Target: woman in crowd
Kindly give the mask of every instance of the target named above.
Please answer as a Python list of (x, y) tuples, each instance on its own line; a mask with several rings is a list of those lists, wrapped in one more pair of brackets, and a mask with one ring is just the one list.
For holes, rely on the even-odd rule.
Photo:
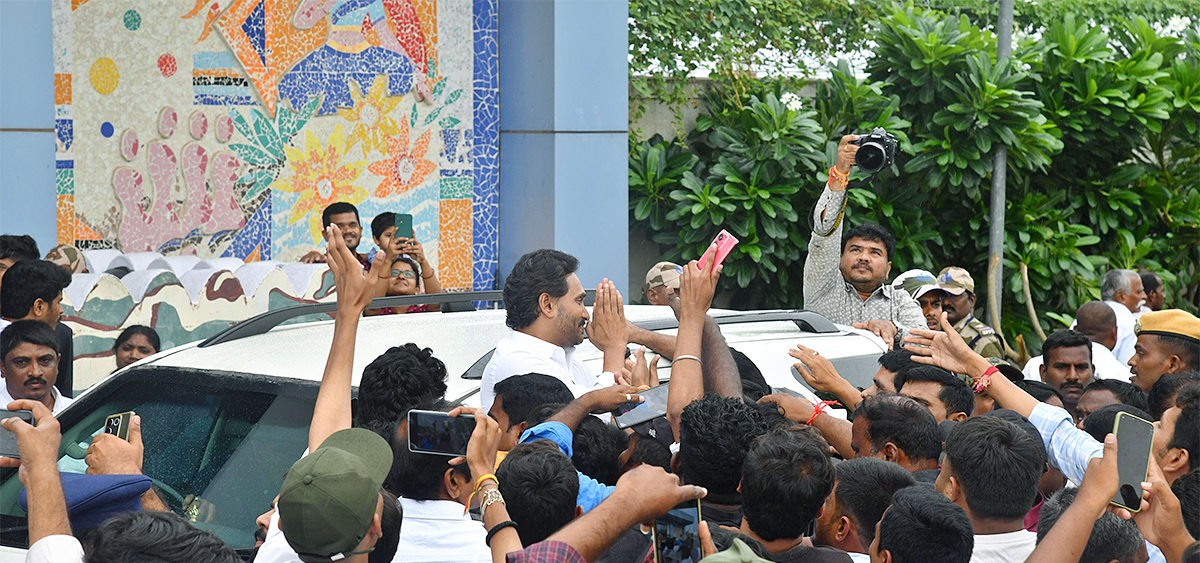
[(117, 338), (113, 348), (117, 370), (121, 369), (137, 361), (161, 351), (161, 345), (159, 336), (153, 328), (143, 325), (134, 325), (125, 329)]
[[(422, 245), (414, 238), (400, 243), (400, 250), (403, 254), (397, 256), (392, 265), (391, 275), (386, 292), (386, 296), (393, 296), (441, 293), (441, 287), (433, 267), (427, 260), (424, 254)], [(422, 304), (410, 306), (381, 308), (379, 314), (393, 314), (440, 311), (440, 304)]]

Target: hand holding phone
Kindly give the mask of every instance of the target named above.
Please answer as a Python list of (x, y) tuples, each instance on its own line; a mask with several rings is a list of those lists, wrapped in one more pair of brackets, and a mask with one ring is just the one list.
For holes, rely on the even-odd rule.
[[(20, 452), (18, 446), (17, 436), (12, 432), (4, 428), (0, 427), (0, 457), (20, 458)], [(34, 420), (32, 411), (26, 410), (18, 410), (14, 411), (6, 410), (0, 410), (0, 420), (13, 417), (19, 418), (29, 424), (34, 425)]]
[(1117, 439), (1117, 464), (1119, 479), (1119, 488), (1111, 503), (1125, 508), (1132, 512), (1137, 512), (1141, 509), (1142, 491), (1141, 484), (1147, 480), (1150, 458), (1152, 452), (1154, 428), (1150, 422), (1125, 412), (1119, 412), (1114, 422), (1113, 433)]
[(103, 429), (104, 433), (114, 435), (123, 440), (129, 441), (129, 430), (133, 414), (132, 410), (106, 417)]
[(413, 239), (413, 216), (410, 214), (405, 214), (397, 213), (395, 215), (394, 224), (396, 228), (396, 232), (392, 237), (402, 239)]
[(700, 561), (703, 557), (699, 526), (701, 520), (700, 503), (698, 499), (683, 503), (656, 520), (654, 526), (654, 551), (656, 563), (690, 563)]
[(721, 265), (733, 249), (740, 241), (727, 231), (723, 229), (714, 239), (710, 245), (710, 249), (705, 252), (698, 264), (700, 270), (706, 270), (709, 260), (713, 258), (711, 250), (712, 243), (716, 245), (715, 252), (715, 262), (711, 269)]
[(466, 456), (468, 443), (476, 425), (474, 415), (463, 414), (453, 417), (445, 412), (417, 410), (409, 410), (408, 419), (408, 445), (411, 452), (435, 454), (455, 457)]

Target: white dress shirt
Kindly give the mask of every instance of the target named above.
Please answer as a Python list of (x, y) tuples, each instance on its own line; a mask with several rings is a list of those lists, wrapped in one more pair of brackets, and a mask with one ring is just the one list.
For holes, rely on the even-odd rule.
[(1119, 362), (1126, 364), (1133, 355), (1137, 337), (1134, 333), (1136, 320), (1132, 312), (1123, 304), (1113, 301), (1105, 301), (1104, 303), (1114, 310), (1118, 332), (1117, 343), (1113, 350), (1113, 354)]
[(494, 384), (511, 376), (538, 373), (551, 376), (563, 381), (576, 398), (592, 390), (614, 385), (614, 375), (608, 371), (596, 376), (575, 355), (575, 347), (562, 347), (519, 331), (513, 331), (509, 337), (499, 342), (483, 373), (480, 396), (482, 410), (487, 413), (495, 399)]
[(486, 532), (482, 524), (464, 513), (464, 506), (456, 501), (440, 500), (419, 501), (401, 497), (399, 501), (403, 514), (399, 542), (393, 563), (492, 563), (492, 552), (485, 542)]
[(1024, 530), (1014, 532), (995, 534), (976, 534), (970, 563), (1023, 563), (1035, 549), (1038, 534)]
[[(1129, 366), (1118, 361), (1110, 350), (1101, 344), (1092, 341), (1092, 361), (1094, 368), (1094, 379), (1116, 379), (1122, 381), (1129, 382), (1131, 375)], [(1043, 356), (1038, 355), (1032, 358), (1026, 363), (1022, 371), (1027, 380), (1041, 381), (1040, 374), (1040, 368), (1044, 362)]]
[[(56, 418), (62, 410), (66, 408), (74, 399), (61, 395), (57, 388), (51, 385), (51, 392), (54, 398), (52, 413)], [(4, 408), (10, 403), (15, 400), (8, 391), (6, 383), (0, 379), (0, 408)]]

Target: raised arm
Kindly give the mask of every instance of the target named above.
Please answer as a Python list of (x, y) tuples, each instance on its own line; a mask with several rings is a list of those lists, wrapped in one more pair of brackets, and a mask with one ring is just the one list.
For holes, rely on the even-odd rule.
[(808, 384), (815, 390), (834, 394), (845, 407), (852, 411), (861, 400), (860, 390), (856, 388), (840, 375), (829, 360), (820, 355), (816, 350), (798, 344), (788, 352), (797, 362), (794, 366)]
[(644, 400), (638, 393), (638, 388), (627, 385), (615, 385), (591, 391), (574, 400), (564, 408), (554, 415), (548, 418), (546, 422), (561, 422), (574, 433), (582, 421), (588, 414), (608, 412), (626, 403), (639, 403)]
[(592, 319), (587, 328), (588, 338), (595, 346), (603, 352), (603, 372), (613, 373), (615, 380), (625, 365), (625, 352), (628, 342), (628, 325), (624, 315), (622, 296), (613, 283), (605, 278), (598, 286), (592, 314)]
[(26, 488), (28, 496), (28, 540), (30, 547), (45, 537), (57, 535), (71, 536), (71, 531), (65, 499), (56, 463), (61, 439), (59, 423), (41, 401), (17, 400), (4, 407), (9, 410), (27, 410), (32, 412), (35, 424), (31, 425), (16, 417), (7, 418), (0, 422), (0, 426), (16, 435), (20, 459), (0, 457), (0, 467), (19, 467), (18, 478)]
[(319, 389), (310, 426), (308, 444), (310, 452), (314, 450), (330, 435), (342, 429), (350, 428), (352, 423), (351, 396), (354, 351), (359, 320), (380, 286), (386, 286), (390, 270), (388, 266), (395, 257), (396, 244), (386, 234), (383, 240), (386, 252), (377, 252), (370, 271), (364, 273), (353, 253), (346, 246), (336, 225), (329, 225), (326, 235), (329, 252), (327, 260), (335, 279), (338, 308), (335, 316), (334, 335)]
[[(668, 398), (667, 417), (677, 442), (680, 416), (685, 406), (704, 397), (705, 389), (702, 361), (702, 345), (704, 326), (722, 267), (711, 263), (702, 271), (695, 260), (683, 266), (681, 277), (679, 324), (676, 340), (676, 353), (672, 366)], [(715, 255), (715, 243), (709, 246), (709, 252)]]
[(627, 322), (628, 332), (628, 338), (630, 343), (642, 345), (648, 348), (663, 357), (669, 360), (674, 357), (675, 352), (676, 340), (674, 336), (667, 335), (644, 329), (631, 322)]
[[(1117, 492), (1120, 484), (1117, 466), (1117, 445), (1115, 437), (1111, 433), (1106, 437), (1103, 457), (1092, 461), (1087, 471), (1075, 500), (1038, 544), (1033, 553), (1026, 559), (1026, 563), (1055, 563), (1065, 561), (1078, 561), (1088, 543), (1096, 520), (1100, 518)], [(1126, 519), (1130, 518), (1129, 512), (1122, 509), (1120, 516)]]
[(807, 400), (782, 393), (777, 393), (760, 398), (758, 404), (774, 403), (783, 415), (791, 420), (803, 424), (809, 423), (820, 432), (827, 442), (845, 459), (852, 459), (856, 457), (851, 445), (852, 437), (852, 423), (846, 420), (834, 417), (824, 413), (817, 414), (814, 405)]
[(843, 212), (846, 202), (849, 173), (854, 163), (854, 157), (859, 147), (849, 143), (859, 138), (853, 134), (842, 137), (837, 150), (837, 158), (826, 185), (813, 212), (814, 230), (811, 235), (804, 271), (804, 298), (807, 306), (838, 286), (842, 279), (838, 267), (840, 253)]
[[(424, 285), (425, 293), (430, 294), (442, 293), (442, 289), (434, 268), (428, 261), (423, 249), (423, 245), (414, 238), (401, 241), (402, 245), (398, 251), (416, 257), (420, 268), (422, 281)], [(441, 304), (431, 303), (427, 305), (428, 311), (440, 311)]]
[(740, 374), (739, 370), (721, 331), (719, 323), (713, 318), (705, 315), (702, 336), (701, 356), (704, 360), (703, 373), (704, 387), (705, 393), (715, 393), (724, 397), (741, 398), (743, 392)]

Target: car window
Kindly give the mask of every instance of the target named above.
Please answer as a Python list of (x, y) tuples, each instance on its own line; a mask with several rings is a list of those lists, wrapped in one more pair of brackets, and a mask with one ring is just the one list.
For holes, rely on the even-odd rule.
[[(60, 472), (85, 473), (86, 449), (107, 415), (133, 410), (141, 416), (143, 442), (145, 446), (143, 472), (154, 480), (155, 489), (170, 508), (203, 529), (210, 530), (236, 550), (254, 546), (255, 517), (265, 511), (281, 486), (285, 471), (301, 456), (306, 446), (316, 386), (234, 374), (150, 367), (131, 371), (81, 399), (80, 411), (64, 413), (62, 454), (59, 462)], [(5, 518), (3, 544), (23, 546), (19, 533), (24, 515), (16, 501), (20, 485), (14, 474), (0, 483), (0, 512)]]

